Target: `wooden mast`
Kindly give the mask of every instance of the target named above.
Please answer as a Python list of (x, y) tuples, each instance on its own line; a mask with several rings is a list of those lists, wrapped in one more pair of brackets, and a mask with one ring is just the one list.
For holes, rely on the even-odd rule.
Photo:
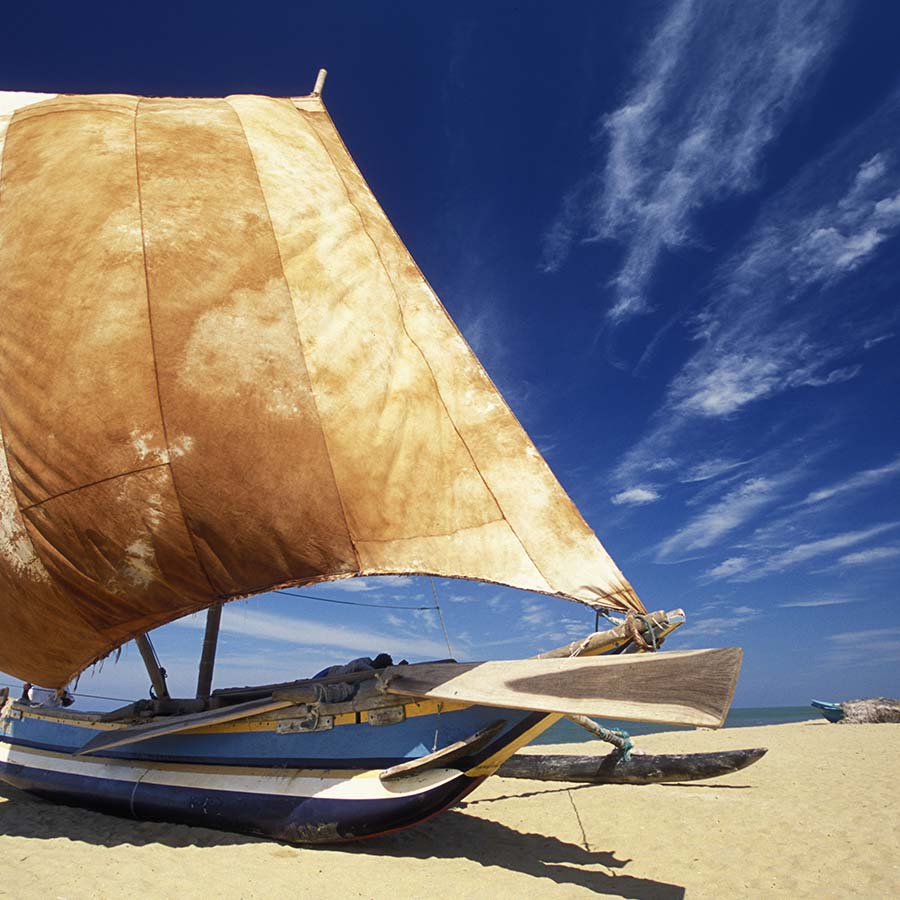
[(134, 638), (142, 657), (157, 699), (170, 698), (165, 679), (165, 670), (160, 666), (151, 642), (147, 634), (140, 634)]
[(210, 696), (217, 644), (223, 604), (219, 603), (209, 607), (208, 611), (201, 659), (199, 668), (196, 698), (201, 699), (206, 699)]

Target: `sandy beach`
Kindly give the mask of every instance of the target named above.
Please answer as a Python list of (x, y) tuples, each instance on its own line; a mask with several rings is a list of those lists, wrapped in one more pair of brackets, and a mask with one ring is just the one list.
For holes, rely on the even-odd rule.
[[(563, 898), (596, 894), (632, 898), (815, 897), (888, 897), (900, 894), (900, 807), (896, 798), (900, 765), (900, 725), (836, 726), (814, 721), (799, 724), (643, 736), (637, 746), (644, 752), (685, 752), (767, 746), (769, 755), (751, 768), (711, 782), (661, 786), (574, 786), (492, 778), (458, 807), (413, 830), (353, 845), (308, 848), (185, 826), (135, 822), (44, 802), (0, 784), (0, 896), (15, 898), (175, 898), (356, 897)], [(585, 752), (585, 744), (535, 748), (534, 752)]]

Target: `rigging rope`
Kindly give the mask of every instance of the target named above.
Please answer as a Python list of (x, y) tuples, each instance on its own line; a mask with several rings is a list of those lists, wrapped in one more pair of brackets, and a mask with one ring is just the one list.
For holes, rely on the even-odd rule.
[(429, 579), (431, 586), (434, 599), (434, 608), (437, 612), (448, 649), (448, 651), (450, 658), (454, 658), (449, 636), (444, 621), (437, 594), (433, 577), (429, 575)]
[(421, 611), (434, 608), (429, 606), (417, 606), (397, 605), (374, 603), (365, 603), (356, 601), (340, 600), (301, 593), (287, 589), (283, 589), (273, 593), (282, 594), (327, 603), (356, 606), (377, 609), (397, 609)]

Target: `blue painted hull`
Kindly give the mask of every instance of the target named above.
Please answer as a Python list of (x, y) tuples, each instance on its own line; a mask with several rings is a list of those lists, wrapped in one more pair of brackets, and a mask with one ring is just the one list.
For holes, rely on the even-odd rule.
[(829, 702), (813, 700), (810, 705), (818, 709), (827, 720), (833, 723), (841, 721), (844, 717), (844, 709), (838, 704)]
[(455, 772), (451, 778), (398, 798), (338, 799), (240, 791), (236, 788), (217, 790), (131, 782), (73, 774), (49, 772), (37, 766), (13, 766), (3, 766), (3, 780), (16, 787), (54, 801), (136, 819), (162, 821), (253, 834), (298, 843), (327, 843), (363, 839), (418, 824), (454, 804), (484, 780)]
[[(557, 720), (557, 716), (480, 707), (412, 717), (393, 725), (377, 727), (355, 722), (312, 733), (278, 733), (274, 723), (245, 723), (157, 738), (78, 758), (73, 753), (104, 729), (65, 719), (65, 713), (48, 714), (22, 708), (22, 719), (10, 718), (11, 705), (0, 722), (0, 778), (13, 786), (57, 801), (145, 820), (159, 820), (250, 833), (293, 842), (335, 842), (371, 837), (414, 825), (453, 805), (479, 784), (520, 746)], [(502, 717), (507, 725), (486, 747), (447, 766), (383, 783), (377, 775), (387, 767), (419, 758), (470, 735)]]

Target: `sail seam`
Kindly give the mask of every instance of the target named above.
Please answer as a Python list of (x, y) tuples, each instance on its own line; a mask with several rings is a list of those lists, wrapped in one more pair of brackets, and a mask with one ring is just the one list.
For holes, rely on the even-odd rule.
[(171, 464), (170, 446), (161, 395), (151, 300), (146, 248), (146, 239), (144, 225), (144, 215), (140, 171), (138, 137), (138, 111), (143, 98), (138, 98), (135, 108), (134, 127), (135, 167), (138, 207), (140, 223), (141, 241), (147, 310), (154, 378), (160, 419), (166, 451), (167, 460), (164, 465), (168, 466), (174, 495), (198, 566), (213, 594), (218, 598), (219, 594), (201, 557), (197, 543), (183, 506), (174, 470)]
[(97, 485), (109, 482), (118, 479), (168, 466), (169, 462), (163, 462), (119, 473), (91, 481), (46, 497), (42, 499), (20, 507), (21, 512), (25, 512), (43, 505), (57, 499)]
[[(281, 246), (272, 221), (271, 213), (259, 173), (257, 161), (240, 115), (229, 99), (224, 98), (237, 120), (253, 163), (253, 170), (278, 256), (285, 288), (291, 301), (290, 306), (291, 316), (294, 322), (299, 352), (312, 389), (312, 380), (304, 353), (302, 337), (294, 306), (290, 284), (285, 272)], [(348, 540), (356, 563), (357, 573), (362, 571), (361, 561), (356, 544), (356, 539), (351, 533), (349, 519), (343, 497), (337, 479), (328, 443), (328, 439), (319, 410), (315, 391), (311, 389), (310, 396), (322, 437), (325, 453), (332, 476), (332, 480), (341, 508)]]
[[(340, 169), (318, 131), (313, 128), (316, 137), (329, 159), (343, 187), (348, 200), (358, 216), (363, 231), (372, 245), (391, 286), (404, 332), (421, 357), (429, 372), (437, 395), (450, 423), (469, 457), (475, 470), (493, 501), (502, 518), (506, 523), (524, 553), (544, 582), (552, 589), (552, 585), (527, 548), (516, 530), (510, 522), (498, 499), (478, 465), (467, 442), (462, 435), (456, 422), (447, 406), (430, 362), (419, 345), (409, 332), (396, 284), (382, 254), (379, 246), (370, 233), (364, 217), (355, 201)], [(332, 128), (348, 157), (352, 159), (341, 136), (331, 122)], [(374, 202), (380, 207), (373, 195)]]
[(468, 532), (472, 532), (492, 525), (496, 525), (507, 521), (502, 514), (498, 517), (476, 525), (463, 527), (447, 532), (437, 532), (385, 538), (361, 538), (359, 543), (372, 544), (386, 544), (410, 541), (434, 539), (451, 537)]

